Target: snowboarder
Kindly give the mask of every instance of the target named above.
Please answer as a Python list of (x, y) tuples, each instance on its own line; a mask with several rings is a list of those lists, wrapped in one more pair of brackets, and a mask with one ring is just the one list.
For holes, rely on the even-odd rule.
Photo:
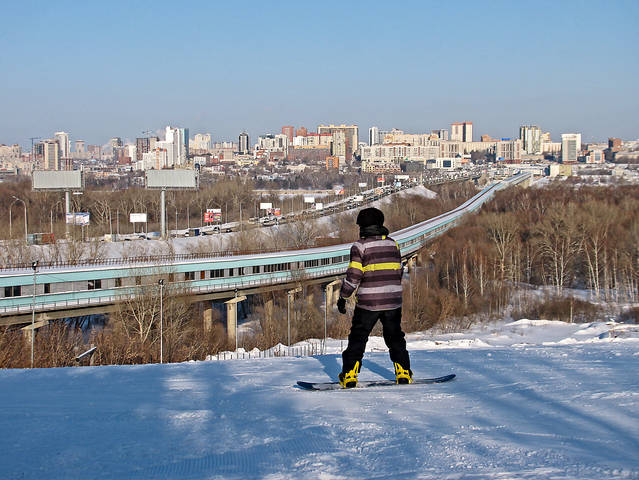
[(402, 273), (401, 256), (397, 242), (388, 236), (389, 230), (383, 226), (384, 218), (383, 212), (375, 208), (365, 208), (359, 212), (356, 222), (360, 229), (360, 239), (351, 246), (350, 261), (340, 292), (337, 307), (341, 314), (346, 314), (346, 300), (357, 291), (355, 308), (347, 347), (343, 354), (343, 367), (338, 379), (343, 388), (355, 388), (368, 337), (377, 320), (381, 321), (383, 328), (383, 336), (395, 368), (396, 382), (400, 384), (412, 383), (412, 373), (404, 335), (401, 325), (402, 288), (401, 281)]

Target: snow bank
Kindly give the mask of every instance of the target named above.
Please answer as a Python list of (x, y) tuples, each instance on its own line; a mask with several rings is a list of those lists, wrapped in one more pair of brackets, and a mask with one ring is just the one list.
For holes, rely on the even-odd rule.
[[(584, 325), (525, 320), (477, 326), (466, 332), (435, 335), (428, 332), (408, 335), (413, 372), (420, 377), (457, 373), (457, 380), (445, 384), (401, 386), (326, 392), (308, 392), (295, 388), (295, 380), (322, 381), (334, 379), (341, 368), (340, 341), (328, 341), (326, 355), (173, 364), (0, 371), (0, 478), (19, 479), (295, 479), (511, 479), (555, 478), (564, 480), (639, 479), (639, 377), (635, 374), (639, 345), (638, 326), (603, 322)], [(393, 378), (391, 363), (380, 339), (371, 339), (360, 379)]]

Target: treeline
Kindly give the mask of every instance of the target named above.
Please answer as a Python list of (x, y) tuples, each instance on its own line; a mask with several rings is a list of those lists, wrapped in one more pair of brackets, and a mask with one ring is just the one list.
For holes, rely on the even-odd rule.
[[(516, 318), (522, 317), (582, 321), (600, 318), (606, 302), (636, 302), (638, 298), (639, 276), (639, 187), (631, 186), (613, 188), (556, 186), (549, 188), (510, 189), (501, 192), (476, 215), (467, 217), (463, 224), (439, 237), (420, 254), (424, 268), (414, 271), (405, 299), (408, 322), (417, 330), (444, 323), (453, 318), (470, 321), (474, 318), (509, 313)], [(580, 298), (565, 289), (588, 290), (587, 299)]]

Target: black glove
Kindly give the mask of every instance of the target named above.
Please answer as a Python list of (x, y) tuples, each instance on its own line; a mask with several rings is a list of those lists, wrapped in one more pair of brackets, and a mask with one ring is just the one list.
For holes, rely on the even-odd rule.
[(346, 301), (344, 298), (340, 297), (338, 298), (337, 305), (338, 311), (342, 314), (346, 314)]

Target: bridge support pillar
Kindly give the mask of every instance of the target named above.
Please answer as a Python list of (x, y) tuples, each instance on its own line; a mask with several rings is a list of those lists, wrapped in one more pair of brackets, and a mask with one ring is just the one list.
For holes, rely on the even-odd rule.
[(326, 285), (326, 298), (327, 304), (331, 306), (335, 306), (339, 295), (339, 290), (341, 287), (341, 280), (336, 280)]
[(264, 304), (264, 314), (269, 325), (272, 321), (273, 317), (274, 303), (272, 298), (267, 300), (266, 300)]
[(23, 337), (25, 341), (30, 344), (33, 336), (38, 328), (48, 325), (49, 321), (47, 320), (41, 320), (36, 322), (35, 322), (33, 326), (30, 324), (22, 328)]
[(416, 267), (417, 261), (417, 256), (413, 256), (408, 259), (406, 263), (407, 270), (410, 272), (411, 271)]
[(225, 302), (227, 309), (226, 311), (227, 315), (226, 321), (227, 333), (227, 337), (228, 343), (235, 344), (235, 348), (237, 351), (237, 304), (247, 298), (246, 296), (239, 296)]
[(213, 327), (213, 308), (211, 302), (203, 302), (203, 310), (202, 315), (203, 321), (203, 325), (205, 332), (210, 332)]

